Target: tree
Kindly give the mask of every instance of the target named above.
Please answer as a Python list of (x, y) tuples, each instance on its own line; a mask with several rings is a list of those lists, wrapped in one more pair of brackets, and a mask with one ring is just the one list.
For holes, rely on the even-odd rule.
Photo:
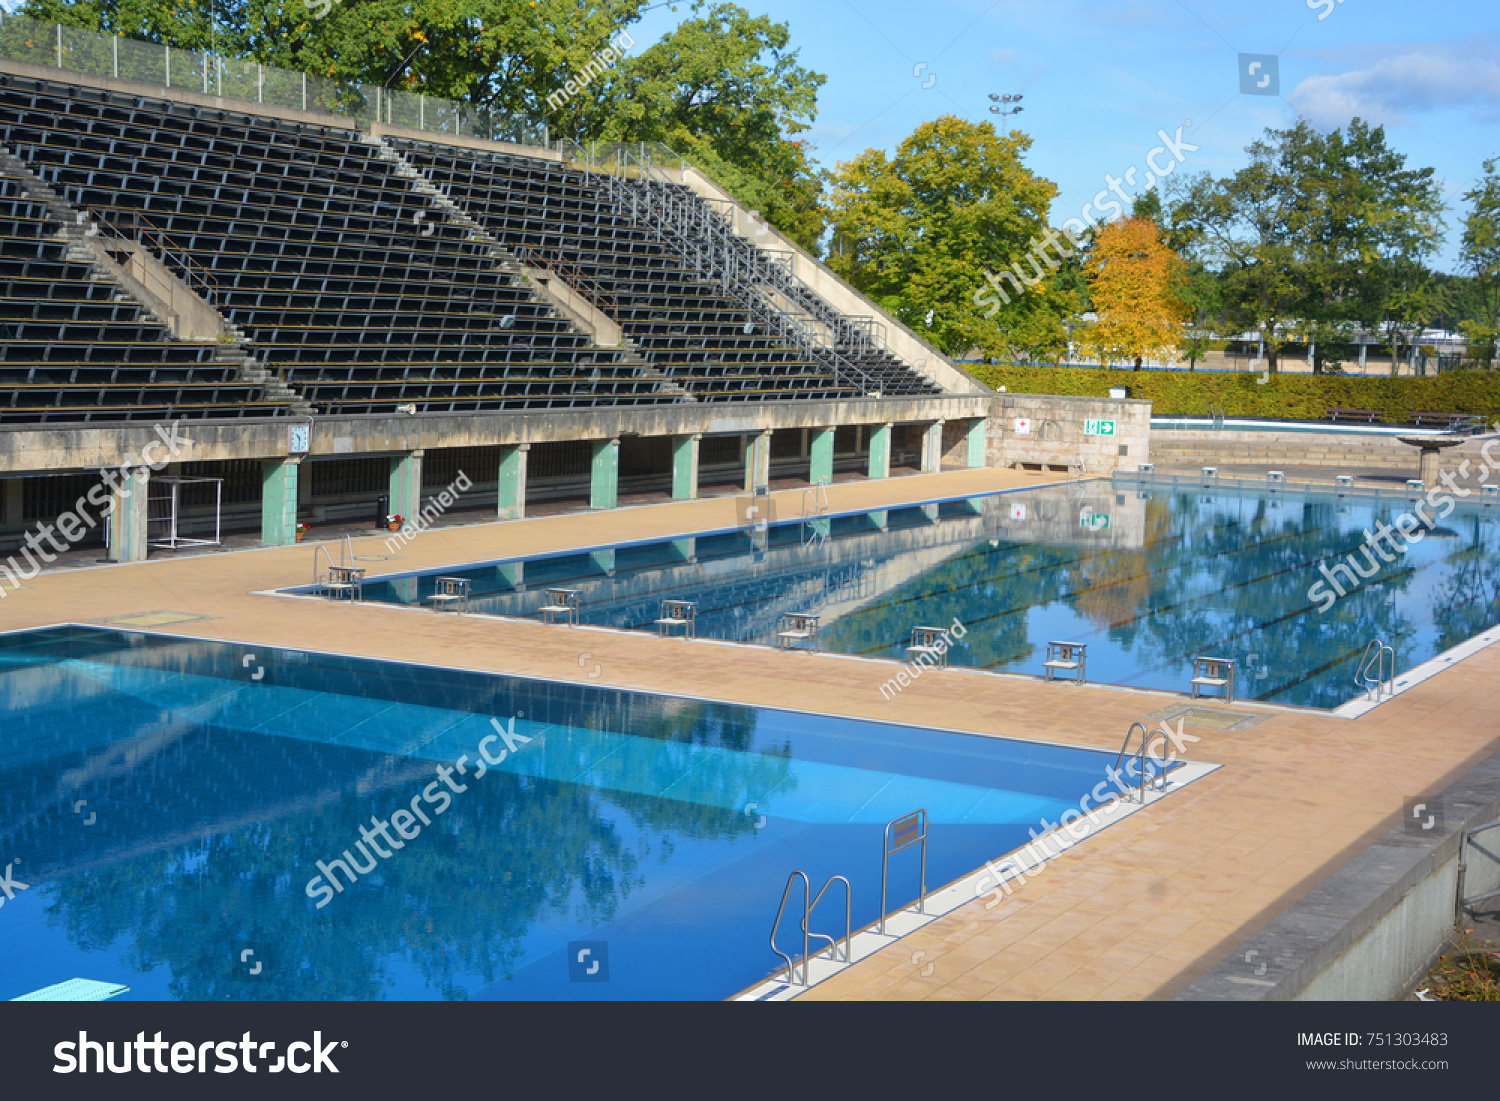
[[(1057, 189), (1053, 183), (1033, 174), (1021, 161), (1032, 140), (1017, 130), (1001, 136), (992, 125), (944, 116), (917, 128), (889, 158), (881, 150), (869, 150), (833, 171), (828, 217), (836, 232), (829, 266), (947, 354), (962, 354), (976, 348), (990, 357), (1042, 355), (1062, 349), (1067, 338), (1061, 321), (1076, 305), (1063, 264), (1044, 253), (1046, 264), (1029, 256), (1047, 231), (1046, 214)], [(985, 275), (1020, 267), (1027, 289), (1014, 277), (1003, 307)]]
[(807, 143), (794, 137), (809, 128), (816, 115), (816, 96), (827, 77), (800, 66), (796, 49), (789, 49), (790, 28), (729, 3), (706, 4), (701, 0), (692, 9), (699, 17), (687, 20), (640, 56), (624, 60), (618, 98), (610, 104), (611, 116), (599, 132), (583, 135), (618, 140), (664, 142), (715, 178), (743, 203), (758, 210), (805, 247), (815, 251), (824, 226), (821, 210), (822, 177), (809, 161)]
[(1477, 185), (1462, 197), (1474, 206), (1462, 221), (1461, 259), (1473, 276), (1473, 291), (1478, 298), (1479, 314), (1460, 323), (1468, 342), (1470, 359), (1486, 367), (1494, 366), (1497, 340), (1500, 336), (1500, 157), (1484, 161), (1483, 175)]
[(1324, 349), (1358, 320), (1382, 329), (1398, 341), (1429, 302), (1420, 296), (1414, 272), (1440, 241), (1442, 207), (1432, 168), (1407, 169), (1404, 156), (1387, 147), (1383, 130), (1353, 119), (1347, 130), (1319, 135), (1305, 119), (1285, 131), (1267, 129), (1267, 137), (1246, 147), (1252, 161), (1227, 180), (1197, 177), (1173, 215), (1176, 222), (1192, 232), (1193, 254), (1220, 273), (1228, 323), (1236, 329), (1258, 330), (1267, 347), (1267, 369), (1277, 372), (1279, 351), (1291, 338), (1318, 339)]
[(1083, 266), (1097, 320), (1083, 329), (1078, 341), (1082, 349), (1105, 365), (1118, 360), (1133, 361), (1138, 371), (1145, 357), (1168, 358), (1183, 338), (1183, 322), (1190, 311), (1178, 296), (1187, 267), (1181, 258), (1161, 241), (1156, 224), (1147, 218), (1132, 217), (1103, 225), (1094, 236)]

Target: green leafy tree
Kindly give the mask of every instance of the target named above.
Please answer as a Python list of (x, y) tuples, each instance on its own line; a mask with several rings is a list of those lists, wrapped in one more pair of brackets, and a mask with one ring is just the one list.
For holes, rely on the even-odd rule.
[(1459, 323), (1468, 340), (1470, 359), (1487, 368), (1494, 367), (1497, 341), (1500, 337), (1500, 157), (1485, 161), (1482, 176), (1474, 188), (1464, 194), (1464, 199), (1474, 205), (1464, 218), (1460, 258), (1473, 275), (1471, 291), (1478, 307), (1475, 315)]
[[(889, 158), (883, 151), (869, 150), (834, 171), (829, 208), (836, 235), (831, 267), (947, 354), (962, 354), (974, 348), (991, 357), (1042, 356), (1059, 351), (1066, 341), (1062, 319), (1078, 306), (1078, 280), (1066, 274), (1062, 259), (1035, 259), (1034, 248), (1047, 231), (1046, 215), (1057, 186), (1031, 172), (1021, 161), (1032, 140), (1016, 130), (1002, 136), (988, 122), (975, 124), (949, 115), (920, 126)], [(1002, 306), (985, 277), (1018, 264), (1030, 287), (1011, 286)]]
[(1268, 129), (1266, 138), (1247, 147), (1251, 162), (1228, 179), (1196, 178), (1173, 214), (1176, 223), (1191, 234), (1196, 257), (1219, 272), (1227, 321), (1233, 328), (1259, 330), (1267, 347), (1267, 369), (1276, 372), (1281, 349), (1294, 338), (1313, 341), (1325, 355), (1358, 320), (1379, 328), (1400, 347), (1432, 310), (1432, 299), (1419, 272), (1440, 240), (1442, 204), (1432, 168), (1407, 169), (1404, 156), (1387, 147), (1384, 130), (1354, 119), (1346, 130), (1320, 134), (1304, 119), (1288, 130)]
[(809, 160), (809, 146), (795, 135), (808, 130), (816, 115), (816, 95), (827, 78), (800, 65), (788, 25), (750, 14), (732, 3), (699, 3), (693, 6), (694, 16), (639, 56), (623, 61), (617, 97), (609, 104), (609, 117), (597, 131), (579, 135), (629, 141), (661, 141), (677, 151), (805, 247), (815, 251), (824, 226), (821, 210), (822, 177)]

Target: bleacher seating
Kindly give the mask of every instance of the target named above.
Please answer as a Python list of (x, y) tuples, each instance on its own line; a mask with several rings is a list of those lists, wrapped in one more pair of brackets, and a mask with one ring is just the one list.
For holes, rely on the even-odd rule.
[[(883, 351), (852, 344), (839, 350), (858, 378), (759, 326), (734, 289), (705, 280), (661, 228), (621, 216), (610, 203), (600, 176), (549, 161), (401, 139), (387, 142), (470, 214), (524, 265), (551, 269), (620, 325), (627, 349), (598, 348), (474, 234), (404, 176), (400, 159), (356, 131), (0, 73), (0, 145), (110, 234), (133, 236), (214, 305), (279, 384), (325, 413), (384, 414), (409, 403), (431, 412), (861, 396), (875, 389), (887, 396), (940, 393), (932, 382)], [(0, 358), (8, 388), (0, 421), (272, 415), (291, 407), (238, 377), (243, 354), (217, 356), (214, 346), (179, 341), (67, 253), (43, 206), (25, 200), (13, 177), (0, 180), (4, 293)], [(807, 290), (804, 301), (829, 310)]]
[(57, 236), (61, 228), (43, 204), (26, 197), (16, 177), (0, 171), (0, 424), (251, 416), (272, 416), (284, 411), (287, 403), (267, 400), (258, 386), (236, 381), (237, 365), (215, 359), (216, 345), (172, 342), (166, 329), (134, 302), (125, 299), (118, 286), (98, 277), (90, 265), (67, 259), (68, 244)]
[[(864, 390), (755, 325), (745, 303), (694, 273), (685, 257), (651, 225), (631, 223), (612, 208), (598, 179), (587, 172), (535, 158), (461, 148), (405, 138), (390, 143), (482, 224), (491, 235), (531, 264), (579, 273), (582, 285), (574, 286), (614, 319), (651, 365), (702, 401), (780, 398), (831, 398), (861, 396)], [(939, 393), (937, 386), (883, 351), (867, 350), (849, 356), (890, 395)]]
[[(376, 413), (414, 402), (423, 411), (526, 409), (680, 401), (682, 397), (616, 350), (596, 348), (499, 267), (486, 246), (452, 223), (355, 132), (0, 74), (0, 142), (76, 206), (89, 208), (126, 233), (142, 224), (209, 273), (212, 301), (227, 320), (245, 333), (257, 358), (322, 412)], [(177, 269), (174, 253), (162, 260)]]

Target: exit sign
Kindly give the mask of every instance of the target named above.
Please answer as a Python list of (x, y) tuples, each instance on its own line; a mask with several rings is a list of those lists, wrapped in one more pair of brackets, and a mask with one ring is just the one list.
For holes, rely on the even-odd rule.
[(1107, 530), (1110, 525), (1110, 514), (1094, 512), (1091, 508), (1085, 507), (1080, 513), (1080, 527), (1088, 531), (1098, 531)]
[(1090, 436), (1116, 436), (1116, 424), (1115, 420), (1087, 419), (1085, 423), (1085, 435)]

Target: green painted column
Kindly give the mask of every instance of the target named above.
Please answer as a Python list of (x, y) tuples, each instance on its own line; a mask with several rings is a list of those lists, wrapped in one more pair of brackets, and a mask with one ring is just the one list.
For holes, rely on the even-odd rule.
[(745, 453), (745, 492), (753, 492), (756, 487), (768, 485), (769, 479), (769, 468), (771, 432), (766, 430), (748, 438)]
[(833, 477), (834, 447), (835, 429), (831, 427), (810, 430), (810, 482), (815, 485), (831, 485)]
[(888, 423), (873, 427), (869, 439), (869, 452), (868, 475), (870, 479), (882, 479), (890, 477), (890, 467), (893, 425)]
[(110, 558), (120, 562), (144, 561), (148, 557), (147, 536), (148, 501), (150, 469), (142, 467), (132, 467), (127, 476), (112, 479), (114, 508), (109, 518)]
[(496, 567), (496, 571), (502, 580), (513, 589), (520, 589), (524, 583), (524, 562), (512, 562), (502, 564)]
[(391, 459), (389, 483), (389, 513), (401, 515), (407, 521), (415, 520), (421, 510), (422, 464), (423, 451), (416, 450)]
[(498, 486), (497, 515), (499, 519), (523, 519), (525, 514), (527, 471), (529, 444), (501, 445), (498, 469)]
[(934, 422), (923, 431), (921, 453), (921, 470), (925, 473), (941, 472), (942, 451), (942, 442), (945, 421), (939, 420)]
[(610, 509), (617, 506), (618, 494), (619, 439), (593, 441), (592, 447), (590, 507), (594, 509)]
[(301, 461), (299, 457), (266, 461), (262, 465), (262, 542), (273, 546), (295, 544), (299, 479)]
[(681, 557), (684, 562), (691, 564), (697, 562), (696, 547), (696, 537), (672, 540), (672, 545), (675, 552)]
[(591, 563), (604, 573), (611, 576), (615, 573), (616, 565), (616, 552), (614, 548), (591, 552), (589, 556)]
[(694, 434), (674, 437), (672, 444), (672, 497), (676, 499), (698, 499), (699, 460), (702, 434)]
[(967, 465), (971, 468), (980, 468), (986, 465), (987, 436), (988, 420), (984, 418), (976, 418), (970, 421), (967, 436)]

